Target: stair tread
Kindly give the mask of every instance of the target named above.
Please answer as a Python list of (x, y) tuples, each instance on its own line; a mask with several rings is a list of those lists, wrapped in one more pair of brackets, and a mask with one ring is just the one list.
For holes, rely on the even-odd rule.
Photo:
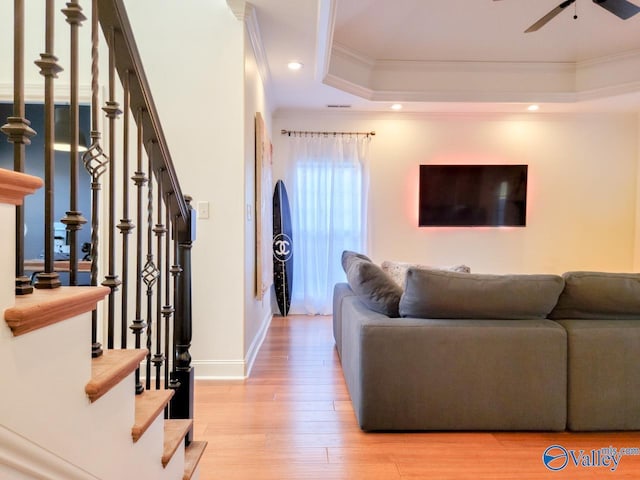
[(92, 403), (106, 393), (123, 379), (136, 370), (140, 362), (147, 356), (147, 349), (131, 349), (129, 350), (105, 350), (101, 356), (96, 358), (92, 359), (92, 377), (85, 387), (85, 391)]
[(193, 420), (189, 419), (167, 419), (164, 424), (164, 444), (162, 460), (163, 468), (167, 465), (175, 453), (179, 446), (184, 440), (186, 435), (193, 425)]
[(0, 202), (15, 205), (23, 205), (24, 196), (32, 194), (38, 189), (42, 187), (44, 183), (41, 178), (10, 170), (0, 169)]
[(132, 428), (132, 433), (133, 441), (136, 442), (144, 433), (163, 410), (175, 392), (172, 390), (145, 390), (141, 395), (136, 395), (135, 410), (135, 422)]
[(32, 294), (17, 296), (13, 307), (6, 309), (4, 313), (5, 319), (15, 337), (32, 331), (76, 316), (94, 310), (98, 301), (102, 300), (110, 291), (108, 287), (61, 287), (53, 289), (35, 289)]
[(185, 470), (183, 480), (191, 480), (192, 477), (205, 450), (207, 446), (208, 442), (204, 441), (193, 441), (185, 450)]

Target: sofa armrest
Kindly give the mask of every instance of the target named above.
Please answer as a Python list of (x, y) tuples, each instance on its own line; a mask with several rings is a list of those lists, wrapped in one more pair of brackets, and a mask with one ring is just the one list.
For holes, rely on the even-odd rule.
[(338, 283), (334, 286), (333, 297), (333, 313), (332, 317), (333, 325), (333, 334), (339, 357), (342, 353), (342, 305), (344, 297), (355, 296), (355, 294), (348, 283)]

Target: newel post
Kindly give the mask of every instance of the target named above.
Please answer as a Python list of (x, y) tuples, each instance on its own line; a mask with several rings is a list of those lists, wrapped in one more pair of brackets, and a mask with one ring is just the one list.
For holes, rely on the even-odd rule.
[[(176, 280), (176, 288), (174, 292), (175, 317), (174, 322), (174, 366), (172, 374), (172, 383), (175, 387), (175, 393), (171, 401), (171, 418), (177, 418), (182, 419), (193, 418), (194, 394), (194, 371), (191, 365), (191, 356), (189, 350), (192, 338), (192, 299), (191, 295), (192, 283), (191, 250), (196, 231), (195, 226), (196, 215), (191, 205), (191, 197), (185, 196), (188, 208), (187, 225), (177, 231), (177, 251), (178, 263), (182, 270)], [(187, 436), (187, 443), (192, 440), (192, 431)]]

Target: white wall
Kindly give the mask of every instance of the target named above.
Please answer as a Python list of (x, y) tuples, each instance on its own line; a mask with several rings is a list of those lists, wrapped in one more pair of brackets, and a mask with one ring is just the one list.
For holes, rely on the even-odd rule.
[[(193, 267), (193, 337), (191, 353), (197, 376), (244, 376), (244, 370), (245, 260), (245, 200), (244, 35), (243, 23), (236, 19), (223, 0), (191, 0), (187, 9), (183, 3), (170, 0), (128, 0), (127, 6), (152, 92), (157, 106), (183, 192), (194, 196), (194, 202), (207, 201), (210, 205), (210, 218), (197, 220), (197, 238), (192, 251)], [(148, 21), (152, 10), (154, 21)]]
[[(263, 81), (260, 75), (255, 53), (251, 44), (249, 33), (245, 29), (245, 75), (244, 142), (245, 190), (245, 263), (244, 290), (245, 306), (244, 329), (244, 352), (245, 376), (248, 374), (271, 320), (270, 291), (266, 291), (262, 299), (257, 299), (255, 295), (256, 257), (256, 220), (259, 213), (256, 209), (256, 192), (255, 188), (256, 176), (255, 154), (256, 150), (255, 127), (255, 116), (258, 111), (263, 118), (268, 137), (272, 138), (271, 119), (271, 112)], [(271, 258), (271, 243), (262, 246), (262, 254)], [(270, 203), (266, 205), (268, 213), (272, 211)], [(268, 224), (262, 227), (267, 228)]]
[(163, 13), (150, 22), (146, 21), (150, 5), (147, 1), (127, 4), (151, 86), (183, 190), (194, 197), (194, 202), (207, 201), (210, 205), (210, 219), (198, 219), (198, 230), (193, 252), (193, 363), (198, 377), (242, 377), (247, 375), (271, 317), (269, 295), (259, 301), (255, 296), (255, 134), (254, 121), (256, 112), (261, 112), (268, 132), (271, 132), (271, 114), (267, 97), (245, 23), (234, 16), (224, 0), (196, 1), (187, 9), (173, 1), (152, 2), (154, 10)]
[[(274, 129), (376, 131), (370, 150), (370, 256), (378, 262), (388, 259), (417, 262), (433, 265), (468, 264), (473, 271), (502, 273), (557, 272), (578, 269), (621, 271), (633, 269), (634, 262), (639, 123), (637, 115), (606, 114), (582, 115), (537, 114), (525, 115), (441, 115), (329, 113), (279, 112), (274, 118)], [(527, 226), (523, 228), (418, 228), (417, 222), (418, 165), (428, 163), (524, 163), (529, 165), (528, 207)], [(278, 135), (274, 140), (274, 177), (283, 176), (282, 163), (287, 147), (287, 137)]]

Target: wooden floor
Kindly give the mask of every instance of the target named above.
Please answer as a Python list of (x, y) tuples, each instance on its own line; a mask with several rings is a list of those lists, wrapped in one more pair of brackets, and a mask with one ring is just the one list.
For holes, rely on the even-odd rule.
[(330, 317), (292, 316), (286, 319), (275, 317), (250, 377), (246, 382), (196, 381), (196, 439), (209, 441), (209, 445), (201, 462), (201, 480), (245, 480), (354, 479), (372, 480), (421, 479), (492, 479), (640, 479), (640, 456), (623, 456), (615, 471), (602, 467), (576, 467), (571, 464), (559, 472), (548, 471), (541, 461), (546, 447), (557, 444), (570, 450), (590, 452), (603, 447), (640, 448), (640, 432), (571, 434), (567, 433), (464, 433), (442, 432), (418, 433), (363, 433), (357, 425), (333, 342)]

